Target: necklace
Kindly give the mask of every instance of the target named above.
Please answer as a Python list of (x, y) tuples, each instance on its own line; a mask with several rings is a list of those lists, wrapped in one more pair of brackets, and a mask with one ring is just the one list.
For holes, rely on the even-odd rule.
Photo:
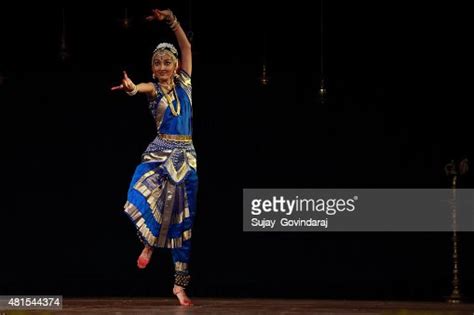
[(174, 83), (172, 86), (172, 90), (169, 91), (173, 93), (177, 103), (177, 111), (174, 107), (173, 102), (171, 97), (167, 92), (166, 94), (160, 84), (160, 90), (161, 92), (165, 97), (169, 105), (171, 111), (174, 116), (178, 116), (180, 115), (181, 107), (180, 103), (175, 87)]

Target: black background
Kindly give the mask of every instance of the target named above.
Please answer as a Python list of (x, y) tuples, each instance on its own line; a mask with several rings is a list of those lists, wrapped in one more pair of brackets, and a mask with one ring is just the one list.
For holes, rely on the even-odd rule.
[[(205, 3), (186, 1), (159, 2), (159, 8), (171, 7), (186, 30), (193, 30), (193, 60), (194, 141), (198, 156), (200, 182), (197, 217), (193, 234), (191, 295), (207, 296), (438, 300), (451, 293), (451, 233), (243, 233), (242, 228), (242, 188), (445, 188), (449, 185), (443, 170), (445, 163), (466, 155), (472, 158), (471, 95), (472, 78), (467, 9), (459, 6), (400, 3), (347, 3), (340, 1), (323, 2), (323, 62), (329, 97), (322, 105), (318, 95), (321, 72), (320, 2), (310, 4), (299, 0), (280, 5), (270, 1), (251, 1)], [(156, 134), (153, 121), (142, 95), (132, 98), (109, 88), (120, 83), (122, 69), (136, 82), (151, 80), (150, 59), (153, 48), (163, 40), (175, 42), (173, 35), (164, 24), (143, 21), (156, 2), (147, 1), (127, 10), (132, 22), (127, 30), (121, 26), (125, 8), (96, 8), (91, 5), (75, 5), (65, 10), (68, 59), (64, 63), (59, 57), (61, 42), (61, 8), (2, 9), (0, 62), (4, 184), (1, 215), (0, 294), (61, 294), (65, 296), (169, 296), (174, 268), (168, 251), (158, 251), (146, 271), (136, 269), (136, 259), (141, 250), (134, 228), (122, 211), (130, 179), (143, 151)], [(474, 296), (472, 233), (459, 233), (461, 290), (469, 299)], [(258, 81), (265, 60), (271, 84), (263, 88)], [(472, 172), (459, 183), (463, 187), (472, 187)]]

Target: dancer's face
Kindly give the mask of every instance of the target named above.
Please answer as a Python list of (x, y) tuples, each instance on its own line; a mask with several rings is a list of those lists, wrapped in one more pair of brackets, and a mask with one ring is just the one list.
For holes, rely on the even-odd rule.
[(173, 57), (168, 53), (157, 53), (153, 59), (152, 68), (154, 76), (162, 83), (170, 83), (176, 71), (177, 63)]

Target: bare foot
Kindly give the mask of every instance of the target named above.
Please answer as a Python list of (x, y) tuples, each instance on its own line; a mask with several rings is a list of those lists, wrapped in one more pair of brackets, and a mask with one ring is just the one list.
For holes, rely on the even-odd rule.
[(137, 264), (138, 268), (143, 269), (147, 266), (150, 260), (151, 256), (153, 252), (153, 248), (147, 245), (145, 245), (145, 246), (139, 257), (137, 261)]
[(173, 289), (173, 294), (176, 295), (180, 303), (180, 305), (187, 306), (192, 306), (193, 304), (191, 300), (187, 295), (184, 288), (179, 286), (177, 286), (175, 285)]

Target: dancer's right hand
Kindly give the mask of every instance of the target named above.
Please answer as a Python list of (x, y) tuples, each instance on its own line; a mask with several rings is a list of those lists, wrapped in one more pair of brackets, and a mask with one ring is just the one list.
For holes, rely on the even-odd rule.
[(117, 90), (123, 90), (127, 92), (130, 92), (134, 90), (135, 86), (135, 85), (131, 79), (128, 76), (126, 72), (127, 71), (123, 71), (123, 75), (122, 84), (115, 86), (111, 88), (112, 91)]

